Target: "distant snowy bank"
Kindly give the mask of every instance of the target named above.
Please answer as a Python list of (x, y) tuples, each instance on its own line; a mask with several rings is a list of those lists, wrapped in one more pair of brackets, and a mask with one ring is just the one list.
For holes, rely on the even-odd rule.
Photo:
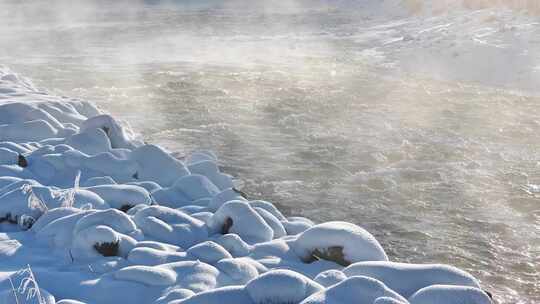
[(491, 304), (490, 296), (470, 274), (449, 265), (396, 263), (389, 261), (384, 249), (368, 231), (351, 223), (331, 222), (316, 225), (307, 218), (285, 216), (270, 202), (250, 199), (234, 188), (231, 176), (219, 171), (216, 155), (208, 151), (195, 152), (181, 162), (160, 147), (137, 140), (129, 130), (89, 102), (63, 97), (52, 96), (35, 89), (30, 82), (5, 69), (0, 69), (0, 303), (170, 303), (301, 304), (392, 303), (433, 304), (458, 303)]

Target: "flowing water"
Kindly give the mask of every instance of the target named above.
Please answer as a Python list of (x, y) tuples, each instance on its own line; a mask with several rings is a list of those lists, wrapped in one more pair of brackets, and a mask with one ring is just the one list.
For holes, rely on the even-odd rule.
[(374, 234), (394, 260), (413, 262), (444, 262), (461, 267), (476, 275), (500, 303), (540, 303), (540, 185), (540, 89), (540, 19), (534, 16), (492, 7), (481, 10), (466, 9), (426, 16), (416, 15), (414, 1), (407, 1), (409, 11), (392, 5), (340, 2), (341, 7), (287, 0), (278, 5), (229, 2), (172, 2), (150, 1), (132, 6), (99, 1), (74, 4), (51, 1), (42, 6), (26, 1), (3, 1), (0, 6), (0, 63), (32, 79), (35, 84), (54, 93), (88, 99), (130, 124), (146, 141), (165, 146), (179, 157), (198, 149), (212, 149), (219, 155), (222, 168), (235, 176), (240, 187), (252, 197), (270, 200), (290, 215), (302, 215), (317, 221), (342, 220), (358, 223)]

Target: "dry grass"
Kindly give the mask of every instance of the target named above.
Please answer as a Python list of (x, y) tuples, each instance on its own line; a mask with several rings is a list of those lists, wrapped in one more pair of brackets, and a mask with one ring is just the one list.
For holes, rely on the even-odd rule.
[(17, 272), (17, 275), (24, 276), (18, 288), (15, 290), (14, 286), (11, 280), (13, 291), (15, 295), (16, 302), (19, 303), (19, 299), (17, 295), (18, 294), (22, 295), (26, 295), (26, 299), (27, 301), (31, 299), (36, 298), (39, 304), (45, 304), (46, 302), (44, 298), (41, 294), (41, 291), (39, 287), (38, 283), (29, 264), (27, 267)]
[(118, 256), (119, 247), (119, 243), (117, 242), (106, 242), (104, 243), (97, 243), (93, 246), (96, 251), (105, 257)]

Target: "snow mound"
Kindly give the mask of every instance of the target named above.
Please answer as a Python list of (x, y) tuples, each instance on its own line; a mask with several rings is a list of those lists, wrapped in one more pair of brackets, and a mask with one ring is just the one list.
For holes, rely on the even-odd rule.
[(352, 263), (362, 261), (387, 261), (388, 258), (382, 247), (374, 237), (368, 232), (362, 228), (353, 224), (345, 222), (329, 222), (317, 225), (301, 233), (293, 244), (293, 250), (306, 262), (311, 262), (318, 259), (323, 259), (333, 261), (341, 265), (347, 266)]
[(137, 175), (138, 179), (144, 181), (153, 181), (162, 186), (170, 186), (179, 178), (189, 174), (189, 171), (182, 162), (174, 158), (168, 153), (160, 147), (153, 145), (143, 145), (133, 150), (129, 158), (138, 164)]
[(229, 252), (217, 243), (210, 241), (206, 241), (195, 245), (189, 248), (186, 253), (194, 257), (199, 260), (209, 264), (213, 264), (219, 261), (219, 260), (232, 258)]
[(249, 282), (245, 287), (250, 296), (256, 304), (275, 303), (298, 303), (312, 294), (323, 290), (322, 286), (308, 278), (298, 273), (288, 270), (272, 270), (263, 274), (257, 278)]
[(226, 281), (221, 284), (226, 285), (241, 285), (245, 284), (251, 280), (256, 278), (259, 274), (258, 269), (254, 266), (255, 261), (251, 260), (251, 262), (249, 258), (244, 259), (242, 258), (233, 259), (235, 258), (226, 258), (218, 261), (215, 265), (217, 269), (228, 277)]
[(173, 271), (168, 269), (156, 267), (146, 266), (129, 266), (115, 272), (114, 275), (115, 278), (121, 280), (125, 280), (137, 282), (152, 286), (166, 286), (171, 285), (175, 283), (177, 274)]
[(219, 208), (210, 219), (208, 226), (212, 233), (222, 233), (220, 234), (234, 233), (240, 236), (244, 241), (254, 243), (268, 241), (273, 238), (273, 230), (265, 221), (247, 202), (241, 201), (229, 201)]
[(138, 204), (149, 205), (152, 201), (149, 192), (144, 188), (134, 185), (100, 185), (86, 188), (86, 189), (97, 194), (108, 203), (111, 207), (125, 211), (126, 211)]
[(187, 248), (206, 238), (208, 234), (205, 224), (201, 221), (186, 214), (181, 211), (162, 206), (150, 206), (137, 211), (134, 216), (134, 220), (139, 228), (143, 231), (145, 235), (159, 241), (165, 242), (171, 244), (177, 245), (183, 248)]
[(433, 303), (444, 304), (458, 303), (477, 304), (492, 304), (490, 297), (483, 291), (477, 288), (466, 286), (444, 285), (432, 285), (419, 290), (408, 299), (411, 304), (429, 304)]
[(137, 247), (139, 248), (134, 248), (128, 253), (127, 260), (132, 263), (139, 265), (146, 265), (150, 266), (163, 264), (168, 263), (188, 260), (186, 253), (182, 252), (171, 252), (163, 250), (145, 247)]
[(384, 297), (388, 297), (396, 300), (399, 302), (408, 303), (407, 300), (386, 286), (381, 282), (372, 278), (360, 276), (356, 276), (347, 279), (325, 290), (313, 295), (300, 303), (303, 304), (335, 304), (358, 303), (373, 303), (377, 298)]
[(215, 239), (214, 241), (219, 244), (227, 250), (232, 256), (237, 257), (247, 256), (250, 251), (250, 247), (247, 243), (243, 241), (241, 237), (236, 234), (224, 234)]
[(336, 284), (348, 278), (347, 277), (342, 271), (332, 269), (320, 273), (316, 276), (314, 280), (318, 283), (325, 287), (328, 287)]
[(247, 293), (242, 286), (231, 286), (229, 287), (223, 287), (208, 291), (197, 294), (184, 300), (174, 301), (168, 303), (172, 304), (220, 304), (224, 303), (247, 304), (255, 304), (251, 299)]
[(379, 280), (400, 294), (404, 297), (408, 298), (418, 290), (431, 285), (441, 284), (444, 285), (459, 285), (480, 288), (479, 283), (473, 276), (462, 270), (448, 265), (436, 264), (412, 264), (392, 262), (361, 262), (350, 265), (342, 271), (348, 276), (368, 276)]

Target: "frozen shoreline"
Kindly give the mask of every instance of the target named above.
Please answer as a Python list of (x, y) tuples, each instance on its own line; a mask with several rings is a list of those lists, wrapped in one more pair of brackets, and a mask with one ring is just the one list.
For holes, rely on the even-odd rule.
[(0, 302), (13, 303), (14, 297), (8, 278), (18, 285), (22, 278), (16, 271), (30, 265), (43, 292), (45, 303), (78, 303), (61, 299), (74, 299), (88, 303), (324, 303), (427, 303), (436, 299), (440, 303), (452, 303), (457, 299), (474, 303), (490, 303), (489, 297), (480, 288), (480, 283), (468, 273), (446, 265), (416, 265), (389, 262), (383, 248), (370, 233), (352, 223), (334, 222), (315, 225), (309, 219), (285, 216), (269, 202), (248, 200), (234, 189), (231, 177), (219, 171), (216, 155), (206, 151), (193, 153), (183, 162), (175, 159), (159, 147), (142, 143), (112, 117), (102, 113), (89, 102), (49, 95), (35, 89), (31, 83), (4, 68), (0, 73), (0, 248)]

